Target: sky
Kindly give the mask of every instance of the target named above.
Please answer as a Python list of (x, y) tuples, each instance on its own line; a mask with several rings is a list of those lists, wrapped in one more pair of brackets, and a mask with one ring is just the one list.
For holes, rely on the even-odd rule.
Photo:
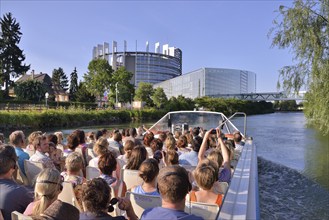
[(271, 47), (272, 39), (268, 34), (273, 25), (273, 20), (279, 15), (277, 11), (280, 5), (290, 6), (293, 1), (270, 1), (266, 0), (250, 1), (219, 1), (134, 1), (86, 0), (82, 1), (74, 0), (69, 1), (59, 0), (55, 1), (47, 0), (25, 1), (11, 0), (0, 0), (0, 17), (10, 11), (20, 24), (22, 36), (19, 46), (23, 50), (26, 57), (25, 64), (31, 64), (31, 69), (37, 73), (42, 72), (51, 75), (53, 70), (62, 67), (68, 77), (76, 66), (80, 80), (84, 80), (82, 75), (88, 71), (88, 64), (91, 60), (93, 47), (104, 42), (110, 43), (114, 40), (118, 42), (118, 51), (123, 50), (123, 41), (127, 40), (127, 51), (135, 51), (137, 42), (137, 50), (146, 51), (146, 40), (150, 45), (150, 51), (154, 51), (154, 44), (159, 41), (161, 45), (167, 44), (181, 49), (183, 53), (183, 74), (204, 67), (240, 69), (255, 72), (257, 77), (256, 92), (277, 92), (278, 71), (281, 67), (293, 64), (292, 55), (288, 49), (283, 50)]

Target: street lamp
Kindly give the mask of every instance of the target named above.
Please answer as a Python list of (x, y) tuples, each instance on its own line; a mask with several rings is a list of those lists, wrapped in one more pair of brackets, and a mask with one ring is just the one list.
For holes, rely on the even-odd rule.
[(49, 97), (49, 93), (47, 92), (46, 91), (45, 96), (46, 108), (48, 108), (47, 101)]
[(115, 85), (116, 97), (116, 105), (118, 105), (118, 83), (117, 81)]

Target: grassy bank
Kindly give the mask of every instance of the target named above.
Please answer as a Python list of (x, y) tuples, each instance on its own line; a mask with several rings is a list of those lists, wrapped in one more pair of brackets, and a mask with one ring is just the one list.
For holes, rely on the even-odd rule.
[(37, 111), (39, 110), (26, 111), (0, 111), (0, 129), (15, 128), (40, 128), (63, 127), (85, 126), (94, 125), (98, 125), (116, 123), (122, 123), (129, 122), (134, 120), (139, 121), (155, 120), (160, 118), (167, 112), (150, 109), (146, 110), (94, 110), (88, 111), (78, 108), (71, 108), (67, 109), (47, 110)]
[(61, 128), (65, 128), (81, 126), (108, 125), (115, 123), (125, 123), (133, 121), (154, 121), (159, 119), (169, 111), (186, 110), (192, 110), (196, 106), (213, 111), (223, 112), (225, 115), (229, 116), (236, 112), (244, 112), (248, 115), (270, 113), (274, 112), (272, 103), (266, 102), (253, 102), (230, 99), (200, 98), (193, 103), (192, 101), (190, 105), (183, 105), (179, 102), (174, 105), (168, 105), (166, 108), (159, 110), (153, 108), (140, 110), (85, 110), (88, 108), (76, 107), (73, 105), (67, 108), (65, 107), (60, 107), (57, 109), (50, 109), (32, 108), (32, 110), (4, 110), (0, 111), (0, 131), (6, 129), (23, 129), (28, 128), (37, 129), (57, 127)]

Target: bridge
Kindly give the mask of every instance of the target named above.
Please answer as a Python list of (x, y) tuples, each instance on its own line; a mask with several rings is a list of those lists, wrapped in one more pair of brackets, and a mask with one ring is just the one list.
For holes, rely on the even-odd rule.
[(297, 95), (296, 93), (287, 95), (285, 92), (278, 92), (258, 93), (251, 93), (231, 94), (223, 94), (209, 95), (209, 97), (222, 98), (234, 98), (243, 100), (254, 101), (282, 101), (293, 100), (300, 101), (304, 100), (305, 91), (300, 91)]

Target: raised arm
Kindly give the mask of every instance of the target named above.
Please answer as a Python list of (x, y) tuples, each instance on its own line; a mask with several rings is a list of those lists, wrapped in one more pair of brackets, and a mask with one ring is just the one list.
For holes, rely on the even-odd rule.
[(229, 154), (228, 150), (229, 150), (225, 145), (222, 139), (221, 134), (221, 129), (217, 128), (216, 130), (218, 141), (219, 146), (221, 150), (223, 158), (223, 163), (224, 167), (226, 167), (230, 168), (230, 161)]
[(198, 157), (198, 165), (205, 157), (205, 152), (207, 148), (208, 144), (208, 139), (210, 134), (213, 129), (210, 129), (210, 130), (206, 132), (203, 138), (203, 140), (201, 146), (199, 150)]

